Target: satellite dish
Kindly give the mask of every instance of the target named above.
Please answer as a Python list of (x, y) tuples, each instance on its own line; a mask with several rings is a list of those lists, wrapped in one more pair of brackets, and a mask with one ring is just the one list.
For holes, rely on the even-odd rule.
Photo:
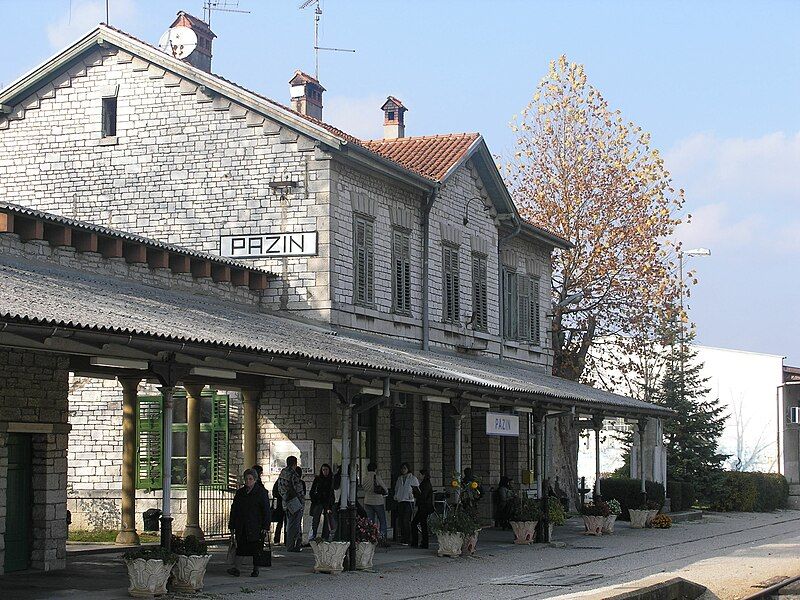
[(176, 58), (183, 59), (187, 57), (193, 52), (197, 45), (197, 36), (192, 29), (184, 26), (177, 26), (167, 30), (161, 37), (159, 41), (159, 48), (164, 52), (171, 55)]

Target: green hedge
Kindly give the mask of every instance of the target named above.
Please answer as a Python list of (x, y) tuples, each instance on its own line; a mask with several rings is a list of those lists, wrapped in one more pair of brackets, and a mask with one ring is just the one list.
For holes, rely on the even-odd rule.
[(714, 486), (713, 495), (709, 504), (711, 509), (716, 511), (759, 512), (766, 512), (785, 507), (788, 501), (789, 486), (785, 477), (779, 474), (754, 472), (724, 472), (720, 474), (718, 483)]
[[(639, 509), (641, 502), (641, 480), (627, 478), (615, 477), (600, 480), (600, 488), (603, 499), (607, 501), (617, 499), (622, 507), (622, 513), (619, 517), (620, 520), (630, 520), (628, 509)], [(662, 484), (646, 480), (646, 489), (648, 501), (655, 501), (662, 507), (665, 499), (665, 490)]]
[(696, 499), (696, 491), (694, 486), (690, 483), (679, 481), (671, 480), (667, 482), (667, 495), (670, 499), (670, 507), (673, 512), (689, 510), (693, 506)]

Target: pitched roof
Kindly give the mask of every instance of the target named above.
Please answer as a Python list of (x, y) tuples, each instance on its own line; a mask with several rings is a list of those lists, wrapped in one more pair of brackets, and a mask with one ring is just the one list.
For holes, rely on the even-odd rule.
[(264, 313), (243, 304), (179, 290), (159, 288), (109, 275), (87, 273), (65, 266), (8, 254), (0, 254), (0, 320), (63, 327), (225, 348), (234, 351), (292, 359), (297, 358), (323, 365), (343, 365), (394, 376), (398, 379), (454, 384), (503, 396), (518, 394), (528, 401), (603, 410), (611, 414), (672, 414), (661, 407), (552, 376), (520, 364), (501, 362), (485, 357), (470, 357), (438, 351), (424, 351), (414, 346), (386, 338), (332, 331), (277, 315)]
[(436, 181), (442, 181), (451, 169), (466, 155), (468, 151), (481, 137), (479, 133), (463, 133), (427, 136), (409, 137), (393, 139), (370, 140), (362, 142), (366, 148), (407, 168)]
[(209, 24), (203, 20), (184, 11), (179, 11), (175, 20), (170, 27), (182, 26), (191, 28), (192, 29), (207, 32), (213, 37), (217, 37), (210, 28)]

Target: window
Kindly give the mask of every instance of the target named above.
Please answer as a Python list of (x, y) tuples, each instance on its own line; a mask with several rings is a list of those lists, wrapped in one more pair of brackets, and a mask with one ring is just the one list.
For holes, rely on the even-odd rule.
[(393, 259), (393, 308), (396, 313), (403, 314), (411, 314), (411, 287), (410, 238), (409, 234), (405, 231), (396, 229), (393, 233), (392, 255)]
[(387, 117), (389, 121), (394, 121), (395, 117), (395, 115), (394, 111), (388, 111), (387, 113)]
[(354, 303), (364, 305), (372, 305), (374, 301), (374, 223), (370, 220), (357, 216), (354, 221)]
[(504, 335), (506, 339), (526, 341), (536, 345), (541, 345), (539, 294), (540, 290), (540, 278), (522, 275), (510, 270), (505, 270), (503, 275), (504, 281)]
[[(228, 396), (205, 390), (201, 396), (200, 409), (200, 450), (199, 477), (201, 485), (226, 486), (228, 479)], [(161, 396), (138, 397), (137, 426), (137, 466), (136, 487), (142, 489), (156, 489), (162, 486), (163, 475), (162, 454), (163, 450), (162, 429), (162, 411), (163, 401)], [(187, 401), (185, 391), (176, 390), (173, 400), (173, 421), (172, 430), (173, 454), (170, 469), (171, 480), (174, 485), (186, 485), (187, 459), (186, 454), (188, 425), (186, 411)]]
[(102, 137), (112, 137), (116, 136), (117, 126), (117, 97), (106, 97), (102, 98)]
[(449, 246), (443, 246), (443, 322), (458, 323), (460, 318), (460, 278), (459, 251), (457, 247)]
[(487, 258), (485, 255), (476, 253), (472, 255), (472, 291), (473, 313), (473, 326), (476, 330), (487, 331), (488, 327), (487, 270)]

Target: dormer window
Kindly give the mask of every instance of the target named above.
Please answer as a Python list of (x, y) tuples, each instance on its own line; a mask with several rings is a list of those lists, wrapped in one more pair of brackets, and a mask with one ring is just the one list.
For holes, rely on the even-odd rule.
[(396, 120), (395, 119), (395, 112), (393, 111), (388, 111), (387, 114), (387, 120), (392, 121)]

